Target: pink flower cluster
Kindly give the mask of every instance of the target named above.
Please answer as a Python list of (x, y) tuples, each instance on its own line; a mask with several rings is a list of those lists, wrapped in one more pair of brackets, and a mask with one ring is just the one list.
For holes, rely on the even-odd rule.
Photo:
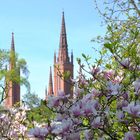
[(24, 137), (28, 136), (26, 134), (27, 130), (27, 126), (24, 125), (24, 122), (26, 118), (26, 111), (24, 110), (22, 110), (18, 108), (13, 108), (9, 110), (5, 110), (2, 112), (1, 110), (0, 119), (0, 139), (19, 139), (19, 138), (24, 136)]
[[(30, 130), (29, 134), (33, 137), (40, 138), (47, 138), (51, 137), (55, 139), (56, 138), (60, 139), (79, 140), (83, 137), (83, 139), (109, 139), (120, 140), (118, 139), (129, 140), (135, 140), (135, 135), (140, 132), (140, 126), (139, 122), (140, 116), (140, 100), (138, 96), (140, 87), (140, 80), (138, 79), (133, 80), (130, 84), (126, 86), (123, 82), (125, 73), (120, 70), (117, 72), (113, 70), (102, 70), (98, 67), (93, 67), (93, 70), (90, 70), (91, 77), (88, 80), (84, 74), (80, 74), (80, 79), (76, 86), (73, 98), (67, 95), (66, 96), (64, 92), (60, 92), (57, 97), (53, 96), (48, 98), (47, 106), (51, 111), (55, 113), (56, 117), (52, 120), (45, 126), (40, 127), (36, 127)], [(127, 67), (129, 67), (128, 62), (123, 62), (121, 63)], [(119, 135), (121, 131), (123, 134)]]

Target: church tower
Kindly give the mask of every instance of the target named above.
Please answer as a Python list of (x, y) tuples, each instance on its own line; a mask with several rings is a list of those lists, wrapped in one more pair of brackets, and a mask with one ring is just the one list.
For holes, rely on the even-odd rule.
[[(20, 102), (20, 84), (17, 82), (19, 82), (20, 74), (20, 68), (17, 68), (16, 65), (16, 57), (15, 50), (14, 37), (14, 33), (12, 33), (11, 49), (10, 52), (10, 59), (9, 66), (10, 78), (8, 77), (6, 77), (6, 83), (7, 89), (5, 102), (5, 106), (7, 107), (11, 107), (15, 104), (19, 102)], [(12, 81), (11, 79), (12, 76)]]
[[(54, 95), (57, 96), (59, 91), (64, 91), (66, 95), (67, 94), (70, 94), (72, 98), (73, 91), (73, 88), (71, 82), (70, 78), (71, 78), (74, 78), (73, 77), (73, 53), (71, 53), (71, 60), (68, 53), (68, 48), (67, 39), (65, 23), (64, 12), (62, 14), (62, 18), (61, 31), (60, 35), (59, 50), (58, 55), (57, 57), (55, 52), (54, 55)], [(65, 73), (63, 72), (68, 72), (70, 75), (70, 77), (69, 79), (64, 80), (60, 75), (61, 74)]]

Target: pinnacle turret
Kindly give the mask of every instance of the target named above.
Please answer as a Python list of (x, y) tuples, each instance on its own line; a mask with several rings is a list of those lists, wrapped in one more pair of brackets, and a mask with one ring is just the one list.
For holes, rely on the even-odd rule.
[(53, 95), (53, 88), (52, 75), (52, 71), (50, 66), (50, 72), (49, 81), (48, 94), (49, 95)]

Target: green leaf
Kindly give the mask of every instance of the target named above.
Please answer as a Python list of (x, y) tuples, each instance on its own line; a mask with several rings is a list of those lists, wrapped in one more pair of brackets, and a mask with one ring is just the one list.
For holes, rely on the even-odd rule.
[(65, 71), (63, 74), (63, 78), (67, 80), (68, 79), (69, 79), (71, 74), (70, 71)]
[(85, 61), (89, 61), (91, 58), (88, 54), (86, 57), (86, 55), (82, 53), (82, 55), (85, 60)]
[(89, 124), (89, 120), (86, 118), (84, 118), (83, 121), (83, 125), (86, 126)]
[(108, 50), (112, 53), (114, 53), (114, 51), (112, 47), (113, 47), (112, 44), (108, 43), (105, 43), (104, 46), (105, 48), (110, 49)]
[(111, 64), (106, 64), (106, 68), (111, 69)]

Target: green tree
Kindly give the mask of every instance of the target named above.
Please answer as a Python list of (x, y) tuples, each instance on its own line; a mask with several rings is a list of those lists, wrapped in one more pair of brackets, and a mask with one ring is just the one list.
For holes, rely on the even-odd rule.
[[(140, 14), (140, 1), (134, 0), (126, 0), (122, 1), (118, 0), (107, 1), (107, 0), (100, 1), (94, 0), (96, 7), (98, 11), (102, 16), (107, 27), (107, 31), (105, 36), (103, 37), (98, 38), (97, 41), (100, 42), (103, 47), (102, 51), (100, 52), (102, 56), (101, 58), (102, 62), (106, 62), (101, 64), (107, 69), (112, 69), (116, 70), (116, 68), (118, 73), (123, 70), (125, 74), (124, 77), (124, 83), (128, 88), (128, 84), (131, 83), (136, 80), (136, 79), (140, 74), (138, 70), (140, 66)], [(104, 8), (99, 6), (99, 2), (104, 3)], [(121, 65), (122, 66), (119, 70), (118, 67)], [(129, 69), (128, 68), (127, 70), (128, 66), (130, 66)]]
[(37, 124), (32, 123), (35, 122), (39, 124), (43, 124), (45, 123), (49, 125), (52, 119), (53, 120), (54, 118), (56, 113), (51, 111), (50, 108), (49, 108), (45, 105), (47, 105), (47, 102), (43, 100), (40, 100), (40, 102), (39, 106), (33, 107), (29, 110), (27, 112), (27, 120), (29, 121), (30, 125), (29, 124), (28, 128), (32, 128)]
[[(115, 75), (120, 75), (120, 73), (122, 78), (121, 81), (122, 86), (123, 84), (122, 91), (124, 95), (128, 90), (129, 92), (129, 102), (133, 101), (136, 103), (140, 101), (140, 97), (134, 93), (137, 91), (133, 87), (134, 82), (139, 80), (140, 74), (140, 1), (138, 0), (124, 0), (122, 1), (118, 0), (106, 1), (108, 0), (101, 1), (94, 0), (95, 3), (99, 13), (103, 16), (104, 22), (107, 27), (107, 31), (104, 37), (101, 37), (96, 40), (101, 43), (102, 47), (103, 47), (100, 53), (101, 53), (102, 57), (101, 58), (103, 63), (101, 64), (103, 68), (107, 70), (111, 69), (115, 71)], [(115, 123), (116, 120), (114, 115), (112, 113), (112, 118), (110, 118), (110, 125), (111, 131), (110, 129), (106, 129), (106, 131), (111, 132), (112, 129), (112, 134), (115, 133), (116, 137), (121, 138), (121, 137), (129, 128), (123, 126), (123, 124), (121, 128), (119, 123)], [(121, 102), (119, 99), (114, 102), (111, 107), (115, 112), (116, 107), (115, 104)], [(127, 116), (128, 124), (133, 126), (132, 120), (130, 119), (129, 115)], [(104, 8), (99, 6), (100, 1), (102, 3), (104, 2)], [(139, 133), (134, 133), (136, 134), (135, 136), (139, 139), (140, 136)]]
[[(9, 90), (6, 88), (10, 88), (8, 86), (8, 82), (11, 81), (13, 81), (22, 85), (22, 84), (25, 85), (28, 91), (30, 90), (30, 85), (28, 81), (28, 76), (29, 72), (27, 68), (27, 64), (25, 60), (23, 59), (19, 59), (17, 54), (11, 55), (14, 54), (10, 51), (2, 50), (1, 48), (0, 53), (0, 104), (2, 103), (7, 96), (7, 92), (5, 91)], [(11, 59), (14, 60), (15, 66), (12, 70), (8, 70), (9, 66), (9, 63)], [(19, 70), (22, 74), (22, 76), (18, 77), (20, 76), (16, 73), (18, 72), (19, 74)]]
[(23, 95), (23, 99), (22, 99), (24, 104), (26, 104), (24, 105), (31, 109), (32, 108), (34, 108), (40, 106), (41, 102), (41, 100), (38, 96), (37, 94), (33, 93), (27, 93)]

